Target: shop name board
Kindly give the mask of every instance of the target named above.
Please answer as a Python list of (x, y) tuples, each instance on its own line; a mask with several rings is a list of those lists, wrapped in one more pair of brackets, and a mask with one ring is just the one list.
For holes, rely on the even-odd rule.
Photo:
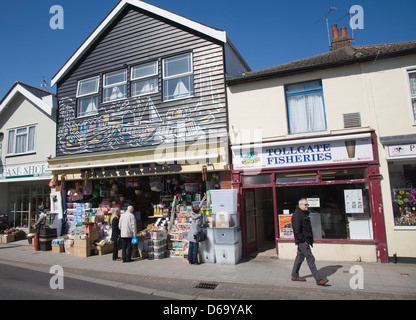
[(416, 157), (416, 144), (409, 144), (407, 145), (398, 145), (388, 146), (388, 158), (409, 158)]
[(315, 165), (366, 162), (374, 160), (371, 136), (356, 135), (351, 137), (345, 136), (345, 138), (338, 137), (329, 141), (324, 141), (321, 138), (319, 143), (314, 143), (312, 139), (310, 143), (304, 143), (304, 140), (298, 142), (294, 141), (290, 144), (276, 143), (276, 145), (269, 143), (265, 145), (247, 146), (232, 148), (233, 154), (233, 165), (235, 170), (275, 168)]
[(331, 145), (329, 144), (317, 144), (315, 145), (302, 145), (297, 147), (293, 147), (273, 148), (266, 149), (267, 159), (267, 165), (278, 164), (292, 163), (311, 162), (332, 160)]
[(12, 166), (6, 166), (0, 167), (0, 179), (19, 179), (37, 177), (50, 177), (51, 175), (49, 171), (48, 172), (49, 166), (45, 161), (41, 163), (34, 163), (22, 165)]
[(182, 170), (182, 166), (179, 164), (170, 164), (168, 165), (143, 166), (127, 167), (121, 167), (117, 168), (113, 167), (103, 168), (98, 168), (81, 170), (81, 177), (84, 178), (86, 177), (91, 178), (102, 178), (124, 176), (132, 176), (153, 174), (178, 172)]

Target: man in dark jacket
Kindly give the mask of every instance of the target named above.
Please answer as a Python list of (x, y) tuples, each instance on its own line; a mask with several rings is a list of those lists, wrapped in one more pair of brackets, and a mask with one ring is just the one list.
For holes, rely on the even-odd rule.
[(299, 207), (295, 211), (292, 217), (292, 225), (294, 234), (295, 242), (298, 247), (297, 254), (293, 267), (291, 281), (306, 281), (306, 279), (299, 276), (299, 271), (302, 263), (306, 257), (309, 268), (316, 281), (317, 285), (323, 285), (329, 281), (321, 277), (315, 265), (315, 259), (311, 251), (310, 246), (313, 246), (313, 233), (311, 223), (309, 216), (308, 203), (307, 199), (303, 198), (299, 202)]

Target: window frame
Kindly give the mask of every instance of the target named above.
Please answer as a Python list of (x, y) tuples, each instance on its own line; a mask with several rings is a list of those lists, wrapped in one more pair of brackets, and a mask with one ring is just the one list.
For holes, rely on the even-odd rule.
[[(76, 98), (77, 100), (77, 116), (78, 118), (85, 117), (93, 115), (98, 114), (99, 107), (100, 101), (99, 97), (100, 83), (100, 76), (98, 75), (96, 76), (95, 76), (79, 80), (78, 79), (77, 86)], [(84, 100), (94, 98), (92, 97), (96, 97), (97, 101), (97, 106), (94, 112), (85, 113), (81, 114), (80, 105), (81, 107), (81, 101)], [(96, 79), (97, 83), (96, 88), (97, 86), (96, 90), (85, 94), (79, 94), (80, 84), (83, 82), (92, 79)]]
[[(130, 85), (131, 97), (134, 97), (147, 95), (157, 93), (159, 92), (159, 65), (158, 61), (151, 61), (149, 62), (144, 63), (134, 66), (132, 66), (130, 72)], [(144, 81), (153, 80), (151, 79), (156, 80), (156, 84), (155, 89), (154, 91), (150, 91), (143, 93), (138, 94), (134, 94), (133, 86), (137, 83)], [(148, 65), (154, 65), (155, 72), (153, 73), (137, 77), (133, 76), (135, 68), (147, 66)]]
[[(194, 75), (193, 56), (192, 52), (187, 52), (189, 53), (185, 53), (173, 56), (167, 57), (162, 59), (162, 78), (163, 88), (162, 93), (163, 97), (163, 101), (172, 101), (181, 99), (185, 99), (194, 96)], [(167, 91), (166, 93), (167, 87), (166, 82), (172, 80), (178, 79), (185, 77), (191, 77), (192, 88), (191, 89), (188, 95), (170, 98), (168, 98)], [(165, 64), (169, 59), (179, 58), (185, 56), (189, 56), (190, 67), (190, 71), (173, 75), (166, 76), (165, 73), (166, 69)]]
[[(127, 99), (128, 97), (127, 87), (128, 81), (127, 69), (121, 69), (119, 70), (111, 71), (103, 74), (102, 77), (103, 98), (102, 99), (103, 103), (109, 103), (120, 100)], [(112, 99), (107, 100), (106, 95), (106, 90), (111, 89), (116, 87), (120, 87), (121, 86), (125, 86), (125, 94), (123, 97)], [(113, 74), (117, 74), (115, 73), (124, 73), (124, 81), (119, 82), (110, 84), (106, 84), (106, 76)]]
[[(284, 90), (286, 103), (286, 107), (288, 126), (288, 132), (290, 135), (295, 134), (301, 134), (308, 133), (319, 132), (327, 130), (327, 123), (325, 106), (322, 79), (312, 79), (314, 80), (309, 80), (293, 83), (289, 83), (284, 85)], [(322, 129), (297, 132), (291, 132), (290, 119), (289, 102), (288, 97), (298, 96), (310, 94), (312, 93), (320, 93), (321, 97), (323, 117), (323, 127)], [(308, 83), (310, 82), (318, 82), (319, 87), (312, 89), (307, 89), (293, 92), (289, 93), (287, 88), (293, 85), (298, 85), (304, 83)]]
[[(11, 156), (24, 155), (36, 153), (36, 138), (37, 134), (36, 125), (26, 125), (28, 126), (19, 127), (7, 130), (8, 134), (7, 142), (6, 155), (7, 156)], [(25, 150), (22, 152), (17, 152), (17, 137), (20, 136), (24, 136), (22, 135), (26, 135), (25, 144)], [(34, 131), (33, 134), (32, 141), (30, 141), (30, 136), (29, 132), (32, 127)], [(13, 140), (12, 142), (13, 150), (11, 151), (10, 141), (12, 131), (13, 133)], [(27, 130), (25, 131), (27, 132), (18, 134), (18, 130), (22, 130), (23, 129)], [(33, 148), (29, 150), (29, 146), (32, 142)]]
[(410, 106), (410, 110), (412, 118), (412, 125), (416, 125), (416, 108), (414, 108), (413, 101), (414, 99), (416, 105), (416, 91), (415, 94), (412, 94), (411, 83), (410, 78), (410, 74), (415, 74), (416, 76), (416, 68), (413, 67), (411, 68), (406, 69), (406, 79), (408, 86), (408, 91)]

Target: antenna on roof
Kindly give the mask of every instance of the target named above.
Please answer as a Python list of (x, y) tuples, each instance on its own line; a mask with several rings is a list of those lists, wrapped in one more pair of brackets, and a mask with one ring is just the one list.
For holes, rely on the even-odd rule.
[(329, 14), (333, 11), (337, 10), (337, 8), (335, 7), (331, 7), (329, 11), (323, 16), (318, 20), (314, 23), (316, 24), (322, 20), (325, 19), (326, 21), (328, 36), (329, 48), (331, 51), (331, 44), (329, 28), (328, 19)]
[[(342, 16), (342, 17), (337, 20), (337, 22), (343, 19), (348, 15), (350, 16), (350, 22), (352, 18), (352, 13), (353, 12), (349, 11), (347, 13)], [(352, 32), (351, 40), (351, 44), (354, 44), (354, 28), (351, 28)]]
[(42, 90), (49, 92), (49, 90), (47, 88), (47, 83), (44, 77), (44, 75), (42, 81), (41, 86)]

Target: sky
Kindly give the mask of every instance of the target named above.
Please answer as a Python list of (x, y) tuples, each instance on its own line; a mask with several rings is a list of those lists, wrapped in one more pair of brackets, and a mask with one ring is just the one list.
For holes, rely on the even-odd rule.
[[(252, 69), (259, 70), (329, 51), (328, 33), (325, 19), (320, 19), (329, 12), (328, 19), (329, 28), (335, 23), (340, 28), (346, 25), (349, 36), (354, 34), (354, 45), (367, 45), (416, 40), (416, 0), (239, 0), (147, 0), (146, 2), (212, 27), (226, 31), (229, 38)], [(56, 93), (56, 86), (50, 88), (51, 80), (63, 65), (117, 4), (119, 0), (0, 0), (0, 102), (14, 84), (16, 80), (40, 88), (44, 78), (49, 92)], [(56, 17), (57, 12), (51, 9), (55, 4), (63, 8), (63, 24), (60, 29), (51, 28), (50, 21), (57, 23)], [(349, 11), (355, 5), (361, 6), (362, 12), (354, 10), (351, 16), (356, 30), (351, 30)], [(330, 12), (331, 7), (337, 9)]]

